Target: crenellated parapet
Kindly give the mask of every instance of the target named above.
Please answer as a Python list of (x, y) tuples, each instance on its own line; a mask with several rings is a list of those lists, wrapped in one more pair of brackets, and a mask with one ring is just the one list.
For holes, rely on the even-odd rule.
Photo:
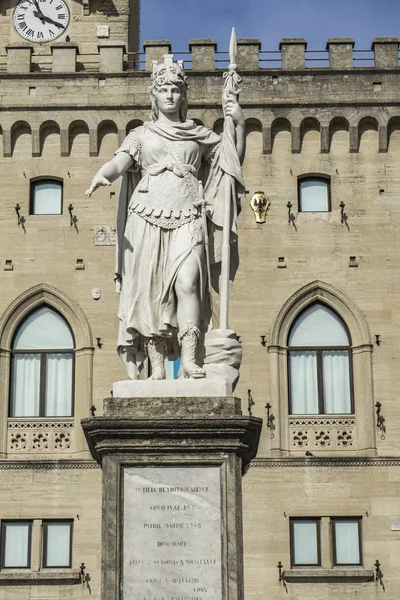
[[(312, 130), (319, 139), (320, 154), (329, 154), (334, 134), (339, 130), (346, 132), (348, 153), (358, 153), (363, 135), (368, 131), (376, 131), (374, 146), (377, 152), (384, 153), (388, 151), (392, 134), (400, 121), (398, 38), (375, 38), (369, 53), (376, 66), (364, 68), (352, 38), (330, 38), (324, 51), (310, 51), (304, 38), (283, 38), (277, 51), (262, 51), (259, 38), (238, 39), (237, 63), (243, 82), (240, 98), (249, 130), (261, 132), (263, 155), (273, 154), (277, 135), (286, 131), (290, 136), (290, 149), (293, 154), (302, 154), (304, 137)], [(33, 157), (41, 157), (50, 137), (54, 153), (63, 157), (69, 157), (79, 137), (82, 156), (99, 157), (104, 140), (114, 136), (115, 143), (121, 142), (128, 131), (149, 118), (149, 74), (153, 62), (172, 50), (169, 40), (149, 40), (144, 42), (144, 54), (127, 53), (124, 43), (113, 40), (105, 40), (97, 44), (98, 54), (81, 55), (75, 42), (56, 42), (51, 45), (51, 54), (36, 55), (29, 43), (12, 43), (7, 48), (7, 55), (0, 62), (0, 93), (3, 109), (0, 115), (0, 144), (5, 158), (13, 157), (23, 136), (25, 151)], [(191, 89), (189, 96), (189, 117), (221, 133), (223, 116), (221, 105), (222, 74), (227, 65), (227, 52), (220, 52), (215, 39), (190, 40), (188, 52), (175, 52), (175, 57), (184, 61)]]
[[(160, 60), (164, 54), (172, 50), (176, 56), (183, 59), (187, 70), (200, 71), (218, 71), (225, 68), (228, 62), (228, 52), (219, 50), (214, 39), (192, 39), (186, 50), (172, 48), (169, 40), (146, 40), (143, 45), (143, 53), (127, 52), (126, 42), (115, 40), (99, 40), (96, 52), (82, 53), (75, 41), (51, 44), (49, 54), (36, 53), (34, 44), (15, 42), (6, 46), (6, 55), (0, 55), (0, 72), (25, 74), (30, 73), (120, 73), (141, 70), (151, 71), (153, 60)], [(258, 38), (238, 38), (238, 66), (240, 71), (269, 71), (296, 72), (325, 69), (332, 71), (345, 70), (360, 70), (373, 67), (377, 70), (399, 70), (399, 58), (398, 54), (400, 39), (391, 37), (373, 38), (371, 49), (356, 49), (353, 38), (329, 38), (325, 49), (321, 50), (308, 49), (307, 39), (301, 38), (282, 38), (278, 50), (263, 50), (261, 42)]]

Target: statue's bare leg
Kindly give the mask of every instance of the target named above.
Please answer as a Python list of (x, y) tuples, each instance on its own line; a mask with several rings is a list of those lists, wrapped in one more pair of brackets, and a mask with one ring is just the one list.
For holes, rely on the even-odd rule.
[(178, 337), (178, 342), (181, 347), (181, 370), (185, 378), (201, 378), (205, 377), (205, 373), (203, 369), (196, 364), (196, 350), (199, 342), (201, 317), (200, 316), (199, 279), (199, 269), (196, 256), (192, 252), (179, 270), (175, 284), (175, 290), (177, 297), (177, 316), (179, 328)]

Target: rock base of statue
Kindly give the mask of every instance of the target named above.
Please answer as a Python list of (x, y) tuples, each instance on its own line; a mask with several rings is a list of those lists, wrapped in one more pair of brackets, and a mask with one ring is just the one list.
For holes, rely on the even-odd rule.
[(242, 347), (235, 332), (229, 329), (224, 330), (218, 329), (213, 329), (206, 333), (205, 338), (205, 355), (203, 367), (206, 373), (206, 378), (211, 379), (216, 379), (230, 384), (232, 390), (234, 390), (239, 379), (239, 372), (242, 359)]
[(204, 600), (243, 600), (243, 581), (241, 479), (251, 459), (256, 455), (262, 423), (261, 419), (242, 415), (240, 398), (219, 395), (177, 397), (169, 392), (166, 396), (112, 398), (104, 400), (104, 415), (83, 420), (82, 424), (92, 457), (102, 465), (103, 478), (102, 600), (129, 600), (133, 598), (200, 598)]
[(201, 379), (154, 380), (124, 380), (113, 383), (113, 398), (137, 398), (180, 397), (184, 398), (193, 397), (207, 397), (212, 396), (224, 397), (231, 396), (232, 392), (232, 383), (215, 377)]

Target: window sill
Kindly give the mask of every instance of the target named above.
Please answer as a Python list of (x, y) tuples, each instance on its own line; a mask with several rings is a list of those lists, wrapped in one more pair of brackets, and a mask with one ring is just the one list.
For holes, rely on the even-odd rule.
[(338, 569), (319, 569), (306, 568), (302, 569), (292, 569), (284, 571), (284, 578), (287, 583), (309, 583), (320, 582), (324, 583), (337, 582), (356, 582), (358, 583), (372, 581), (374, 580), (374, 573), (373, 571), (360, 568)]
[(0, 571), (0, 586), (9, 585), (68, 585), (80, 583), (80, 572), (72, 570), (51, 570), (32, 572), (34, 571), (19, 571), (18, 570), (8, 570)]

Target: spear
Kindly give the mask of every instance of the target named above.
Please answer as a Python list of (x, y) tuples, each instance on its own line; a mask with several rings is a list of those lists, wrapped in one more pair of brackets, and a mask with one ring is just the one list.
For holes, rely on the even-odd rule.
[[(220, 285), (220, 329), (229, 329), (228, 320), (230, 285), (230, 242), (232, 202), (232, 189), (234, 189), (234, 184), (233, 177), (225, 172), (224, 185), (224, 214), (223, 225), (222, 248), (221, 274)], [(240, 90), (239, 85), (241, 79), (236, 71), (237, 67), (236, 61), (237, 47), (235, 28), (232, 28), (229, 50), (230, 63), (228, 72), (224, 73), (224, 77), (225, 81), (222, 96), (222, 102), (224, 107), (228, 99), (233, 96), (237, 98)], [(229, 144), (235, 147), (236, 137), (236, 132), (232, 117), (226, 115), (224, 123), (224, 144)]]

